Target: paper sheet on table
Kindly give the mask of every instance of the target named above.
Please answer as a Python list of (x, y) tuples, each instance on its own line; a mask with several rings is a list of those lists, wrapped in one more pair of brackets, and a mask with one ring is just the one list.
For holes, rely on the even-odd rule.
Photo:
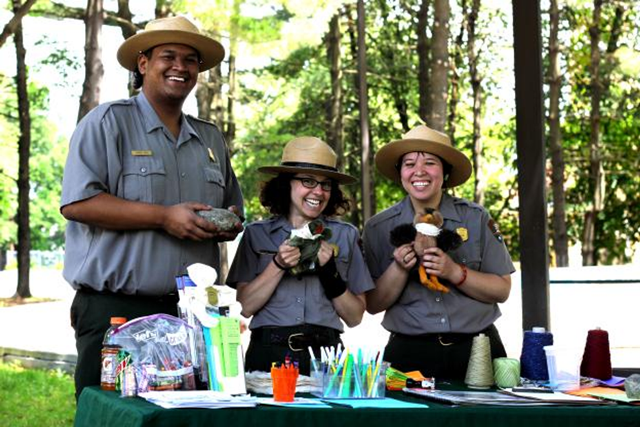
[(263, 405), (279, 406), (288, 407), (299, 407), (310, 408), (314, 409), (317, 408), (331, 408), (331, 406), (323, 402), (319, 399), (295, 397), (293, 402), (282, 402), (276, 401), (272, 398), (268, 398), (258, 398), (258, 404)]
[(247, 395), (235, 396), (215, 391), (150, 391), (152, 392), (139, 393), (138, 396), (152, 403), (167, 409), (178, 408), (207, 408), (212, 409), (234, 407), (255, 407), (257, 404), (257, 398)]
[(592, 396), (597, 398), (621, 402), (637, 405), (640, 405), (640, 399), (629, 399), (626, 394), (626, 392), (622, 390), (617, 388), (605, 387), (591, 387), (571, 392), (571, 394), (581, 396)]
[(610, 400), (620, 402), (626, 403), (634, 405), (640, 405), (640, 399), (632, 399), (628, 398), (625, 392), (619, 393), (603, 393), (591, 392), (590, 395), (598, 398)]
[(386, 398), (382, 399), (324, 399), (325, 402), (337, 405), (346, 406), (353, 408), (372, 408), (395, 409), (414, 409), (419, 408), (423, 409), (428, 407), (427, 405), (408, 402), (403, 401), (390, 398)]
[(512, 388), (506, 388), (499, 391), (512, 395), (545, 402), (563, 404), (579, 404), (594, 405), (605, 404), (607, 403), (588, 396), (575, 395), (556, 391), (552, 393), (534, 392), (513, 392)]

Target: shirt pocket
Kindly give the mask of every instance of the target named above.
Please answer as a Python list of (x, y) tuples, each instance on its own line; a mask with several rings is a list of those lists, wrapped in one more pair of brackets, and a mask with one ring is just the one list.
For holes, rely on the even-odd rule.
[(348, 282), (349, 261), (346, 258), (338, 257), (335, 260), (336, 268), (340, 276), (343, 280), (343, 281)]
[(205, 182), (204, 189), (205, 193), (204, 195), (205, 199), (204, 202), (212, 206), (217, 207), (223, 206), (224, 199), (225, 183), (222, 173), (219, 168), (213, 167), (203, 167)]
[(414, 305), (419, 306), (423, 304), (423, 300), (425, 297), (425, 291), (427, 288), (422, 285), (419, 281), (418, 272), (412, 270), (409, 277), (408, 282), (399, 297), (398, 300), (399, 305), (406, 306), (412, 306)]
[(481, 270), (482, 256), (481, 249), (478, 243), (469, 241), (466, 242), (459, 248), (451, 254), (454, 261), (464, 264), (468, 268), (472, 270), (479, 271)]
[(166, 170), (161, 159), (150, 157), (133, 157), (125, 160), (123, 166), (123, 184), (122, 197), (128, 200), (159, 204), (163, 203), (165, 199), (166, 187)]

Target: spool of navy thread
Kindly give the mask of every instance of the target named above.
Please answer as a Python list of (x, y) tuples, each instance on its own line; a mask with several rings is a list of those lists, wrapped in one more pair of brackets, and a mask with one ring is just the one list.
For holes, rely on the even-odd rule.
[(553, 345), (553, 336), (550, 332), (546, 332), (544, 327), (535, 327), (530, 331), (524, 331), (523, 344), (521, 356), (521, 377), (535, 381), (548, 381), (549, 377), (548, 372), (545, 353), (543, 347), (549, 345)]

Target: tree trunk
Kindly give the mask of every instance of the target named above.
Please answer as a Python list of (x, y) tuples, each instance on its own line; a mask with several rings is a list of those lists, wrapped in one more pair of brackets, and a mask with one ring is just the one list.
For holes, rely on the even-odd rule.
[(467, 0), (462, 0), (461, 5), (461, 17), (460, 30), (456, 38), (453, 55), (453, 60), (451, 64), (450, 95), (448, 108), (449, 112), (447, 122), (448, 134), (451, 140), (452, 145), (456, 147), (456, 136), (457, 106), (460, 99), (459, 88), (459, 70), (461, 70), (463, 65), (463, 48), (465, 29), (467, 25), (468, 19)]
[(590, 63), (591, 81), (590, 139), (589, 144), (589, 186), (591, 199), (591, 206), (585, 214), (584, 228), (582, 239), (582, 262), (584, 266), (591, 266), (596, 265), (595, 231), (598, 213), (602, 210), (604, 201), (605, 179), (602, 161), (600, 134), (600, 107), (602, 92), (602, 84), (600, 74), (600, 52), (599, 48), (600, 38), (600, 31), (599, 27), (603, 0), (594, 0), (593, 20), (589, 31), (591, 46), (591, 59)]
[(337, 11), (329, 23), (329, 30), (326, 37), (326, 43), (327, 57), (329, 65), (331, 86), (331, 93), (327, 107), (327, 120), (326, 133), (327, 143), (335, 150), (338, 160), (338, 168), (342, 168), (344, 161), (343, 130), (342, 105), (343, 98), (342, 87), (342, 74), (340, 52), (341, 35), (340, 24), (340, 15)]
[(137, 30), (135, 26), (132, 21), (133, 17), (129, 7), (129, 0), (118, 0), (118, 5), (117, 16), (121, 21), (120, 27), (124, 39), (127, 39), (132, 36), (136, 34)]
[(553, 206), (552, 228), (553, 232), (553, 247), (555, 255), (555, 266), (560, 267), (565, 267), (569, 265), (568, 252), (568, 239), (566, 221), (565, 203), (564, 180), (565, 165), (562, 144), (562, 138), (560, 124), (560, 110), (561, 78), (559, 63), (559, 45), (558, 41), (559, 15), (557, 0), (550, 0), (550, 21), (549, 54), (549, 144), (551, 155), (552, 171), (551, 178), (552, 182)]
[(229, 71), (228, 80), (227, 109), (225, 137), (230, 152), (233, 153), (236, 133), (234, 110), (236, 100), (237, 84), (236, 56), (234, 50), (230, 50), (230, 54), (228, 60), (228, 67)]
[[(402, 127), (404, 134), (410, 130), (409, 119), (408, 92), (407, 85), (403, 82), (397, 81), (389, 87), (395, 108), (398, 114), (398, 119)], [(393, 68), (397, 61), (396, 56), (396, 46), (389, 45), (383, 47), (380, 53), (386, 63), (390, 65), (392, 70), (399, 74), (405, 72), (405, 69), (399, 68)], [(389, 6), (381, 8), (380, 13), (384, 26), (391, 26), (397, 30), (395, 36), (398, 41), (405, 36), (400, 28), (389, 20), (391, 11)], [(364, 36), (361, 37), (359, 32), (358, 39), (359, 51), (365, 48), (360, 49), (361, 44), (360, 40), (364, 38)]]
[(417, 15), (417, 43), (418, 65), (419, 110), (419, 116), (424, 123), (428, 122), (428, 114), (431, 109), (430, 104), (430, 66), (430, 41), (427, 35), (428, 19), (431, 0), (422, 0)]
[[(17, 215), (18, 229), (18, 245), (17, 249), (18, 267), (18, 283), (15, 297), (20, 299), (31, 297), (29, 280), (30, 264), (30, 250), (31, 244), (30, 237), (29, 200), (30, 186), (29, 177), (30, 173), (29, 169), (30, 149), (31, 142), (29, 101), (27, 85), (27, 71), (25, 61), (26, 52), (24, 47), (22, 23), (15, 27), (14, 40), (16, 48), (17, 70), (16, 81), (18, 101), (20, 137), (18, 143), (19, 158), (18, 187), (18, 211)], [(20, 9), (20, 0), (13, 0), (13, 7), (14, 13)]]
[(476, 47), (476, 28), (481, 2), (481, 0), (473, 0), (468, 21), (468, 44), (467, 49), (471, 83), (473, 98), (473, 160), (475, 180), (474, 189), (474, 201), (480, 205), (484, 205), (485, 185), (485, 181), (483, 167), (483, 144), (481, 131), (482, 109), (483, 100), (482, 93), (482, 78), (478, 70), (479, 56)]
[(222, 78), (220, 66), (216, 66), (208, 71), (199, 74), (198, 79), (198, 84), (196, 90), (196, 95), (198, 111), (198, 117), (204, 120), (213, 121), (224, 134), (225, 124), (225, 113), (226, 111), (222, 97)]
[(198, 77), (198, 81), (195, 94), (196, 98), (199, 118), (205, 120), (211, 120), (212, 102), (213, 98), (212, 83), (210, 82), (211, 70), (199, 73)]
[(209, 79), (211, 86), (212, 93), (211, 110), (211, 118), (209, 119), (214, 121), (220, 129), (224, 129), (225, 123), (225, 111), (224, 102), (222, 94), (223, 78), (220, 66), (217, 66), (210, 70)]
[[(120, 27), (123, 38), (126, 39), (136, 34), (137, 30), (136, 26), (132, 23), (133, 16), (130, 10), (129, 5), (129, 0), (118, 0), (118, 5), (117, 16), (120, 21)], [(137, 90), (133, 86), (133, 80), (131, 77), (128, 82), (128, 88), (129, 96), (133, 96)]]
[(21, 24), (22, 18), (28, 13), (30, 9), (37, 0), (27, 0), (24, 4), (20, 5), (16, 10), (14, 7), (14, 14), (13, 16), (3, 29), (2, 33), (0, 35), (0, 48), (2, 47), (8, 38), (15, 32), (17, 27)]
[[(348, 35), (348, 42), (350, 57), (356, 72), (352, 74), (353, 78), (352, 82), (355, 101), (355, 109), (359, 111), (359, 107), (360, 85), (359, 80), (360, 76), (357, 70), (359, 66), (358, 61), (358, 43), (356, 18), (353, 17), (353, 12), (357, 7), (357, 3), (347, 4), (344, 5), (347, 25), (346, 32)], [(363, 186), (361, 182), (361, 188), (357, 190), (353, 188), (345, 188), (352, 199), (356, 201), (357, 206), (363, 207), (360, 209), (351, 209), (348, 220), (355, 226), (360, 228), (362, 223), (362, 217), (360, 214), (364, 209), (366, 202), (364, 195)], [(354, 141), (352, 148), (362, 154), (360, 131), (360, 126), (355, 127), (346, 127), (348, 133), (345, 137), (349, 140)], [(350, 170), (360, 170), (362, 177), (364, 174), (364, 168), (365, 166), (360, 157), (353, 156), (347, 159), (347, 164)], [(345, 93), (350, 93), (349, 88)], [(357, 204), (360, 200), (360, 205)]]
[(82, 91), (77, 121), (79, 122), (85, 115), (99, 104), (100, 96), (100, 87), (104, 71), (101, 58), (102, 51), (101, 47), (102, 41), (102, 28), (104, 20), (103, 0), (87, 0), (87, 4), (85, 16), (85, 78)]
[(434, 15), (432, 31), (431, 58), (430, 90), (428, 96), (430, 97), (429, 108), (427, 112), (426, 122), (435, 130), (444, 131), (447, 113), (448, 80), (449, 58), (448, 46), (449, 32), (449, 21), (450, 13), (449, 0), (434, 0)]
[(366, 55), (365, 6), (363, 0), (357, 0), (357, 35), (358, 46), (357, 53), (357, 81), (359, 114), (361, 145), (361, 164), (362, 225), (375, 214), (375, 196), (372, 164), (373, 160), (373, 151), (371, 148), (371, 141), (368, 104), (367, 64)]
[(240, 6), (243, 0), (234, 0), (233, 5), (233, 10), (230, 22), (229, 56), (228, 63), (228, 87), (226, 127), (225, 137), (230, 152), (234, 153), (234, 145), (236, 133), (235, 114), (235, 106), (237, 95), (237, 75), (236, 60), (238, 45), (238, 40), (240, 36), (240, 23), (241, 13)]

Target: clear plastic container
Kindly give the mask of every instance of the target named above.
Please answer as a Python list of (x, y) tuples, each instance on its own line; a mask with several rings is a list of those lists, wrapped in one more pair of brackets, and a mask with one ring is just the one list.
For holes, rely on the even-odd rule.
[(341, 371), (333, 372), (329, 369), (324, 369), (322, 377), (322, 390), (319, 394), (322, 398), (333, 399), (377, 399), (385, 397), (386, 383), (386, 370), (389, 366), (387, 362), (383, 362), (376, 371), (367, 372), (367, 371), (355, 369), (349, 371), (347, 375), (342, 375)]
[(549, 376), (549, 384), (552, 389), (560, 391), (567, 391), (578, 390), (580, 387), (580, 372), (581, 356), (579, 351), (575, 349), (566, 347), (560, 347), (554, 345), (550, 346), (545, 346), (544, 349), (546, 355), (547, 365)]

